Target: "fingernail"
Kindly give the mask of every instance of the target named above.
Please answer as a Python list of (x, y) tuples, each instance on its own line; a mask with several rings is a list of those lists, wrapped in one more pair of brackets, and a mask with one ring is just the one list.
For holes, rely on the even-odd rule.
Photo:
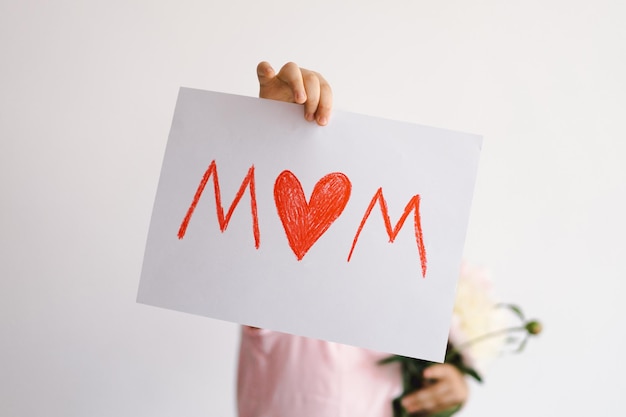
[(326, 117), (320, 117), (318, 121), (319, 124), (324, 126), (325, 125), (326, 125), (328, 121)]
[(305, 114), (305, 119), (308, 121), (313, 121), (314, 119), (314, 115), (312, 113), (309, 113)]
[(306, 102), (306, 97), (305, 93), (301, 92), (297, 92), (295, 98), (297, 103), (303, 103), (305, 100)]

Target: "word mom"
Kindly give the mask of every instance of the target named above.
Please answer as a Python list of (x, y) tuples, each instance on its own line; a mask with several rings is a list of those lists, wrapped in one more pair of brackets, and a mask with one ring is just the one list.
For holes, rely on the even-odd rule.
[[(289, 245), (300, 262), (308, 251), (341, 214), (349, 201), (352, 187), (351, 182), (345, 174), (337, 172), (328, 174), (317, 182), (308, 201), (305, 196), (301, 183), (292, 172), (285, 170), (277, 178), (274, 185), (274, 199), (278, 215), (284, 228)], [(260, 245), (260, 236), (254, 170), (254, 165), (248, 170), (233, 201), (225, 214), (221, 199), (220, 186), (216, 162), (213, 160), (204, 174), (178, 231), (178, 238), (183, 239), (192, 216), (208, 182), (212, 177), (218, 224), (222, 233), (226, 230), (232, 215), (244, 194), (245, 190), (249, 189), (254, 240), (257, 250)], [(367, 208), (354, 237), (347, 261), (350, 262), (360, 234), (375, 205), (379, 204), (389, 241), (393, 243), (412, 210), (414, 214), (414, 230), (422, 271), (422, 277), (426, 277), (427, 265), (427, 257), (423, 239), (420, 214), (420, 195), (414, 195), (406, 205), (403, 213), (394, 228), (392, 226), (382, 188), (376, 191)]]

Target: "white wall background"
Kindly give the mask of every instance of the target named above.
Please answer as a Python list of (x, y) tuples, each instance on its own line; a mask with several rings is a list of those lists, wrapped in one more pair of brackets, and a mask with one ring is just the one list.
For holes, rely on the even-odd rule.
[(529, 314), (544, 319), (547, 331), (522, 355), (499, 360), (482, 387), (475, 387), (464, 416), (619, 415), (626, 364), (623, 360), (626, 277), (626, 199), (626, 3), (620, 0), (438, 1), (236, 1), (196, 0), (20, 1), (0, 0), (0, 416), (234, 416), (234, 376), (238, 326), (134, 303), (150, 214), (178, 87), (182, 85), (256, 96), (255, 64), (263, 58), (279, 66), (289, 59), (324, 73), (334, 86), (336, 108), (485, 135), (466, 251), (468, 260), (491, 267), (501, 298), (521, 304)]

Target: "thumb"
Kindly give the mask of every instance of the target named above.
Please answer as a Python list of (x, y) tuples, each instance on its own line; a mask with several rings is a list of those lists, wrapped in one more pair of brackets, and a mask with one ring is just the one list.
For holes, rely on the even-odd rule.
[(267, 61), (263, 61), (258, 64), (257, 69), (257, 76), (259, 81), (259, 85), (262, 86), (274, 79), (276, 75), (275, 71), (271, 65)]

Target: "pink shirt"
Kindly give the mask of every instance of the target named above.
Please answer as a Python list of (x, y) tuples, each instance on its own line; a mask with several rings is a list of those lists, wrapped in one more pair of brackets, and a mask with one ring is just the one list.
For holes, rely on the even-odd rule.
[(390, 355), (360, 348), (243, 326), (242, 330), (238, 374), (238, 417), (392, 417), (392, 400), (401, 394), (402, 386), (399, 368), (396, 364), (380, 365), (376, 362)]

